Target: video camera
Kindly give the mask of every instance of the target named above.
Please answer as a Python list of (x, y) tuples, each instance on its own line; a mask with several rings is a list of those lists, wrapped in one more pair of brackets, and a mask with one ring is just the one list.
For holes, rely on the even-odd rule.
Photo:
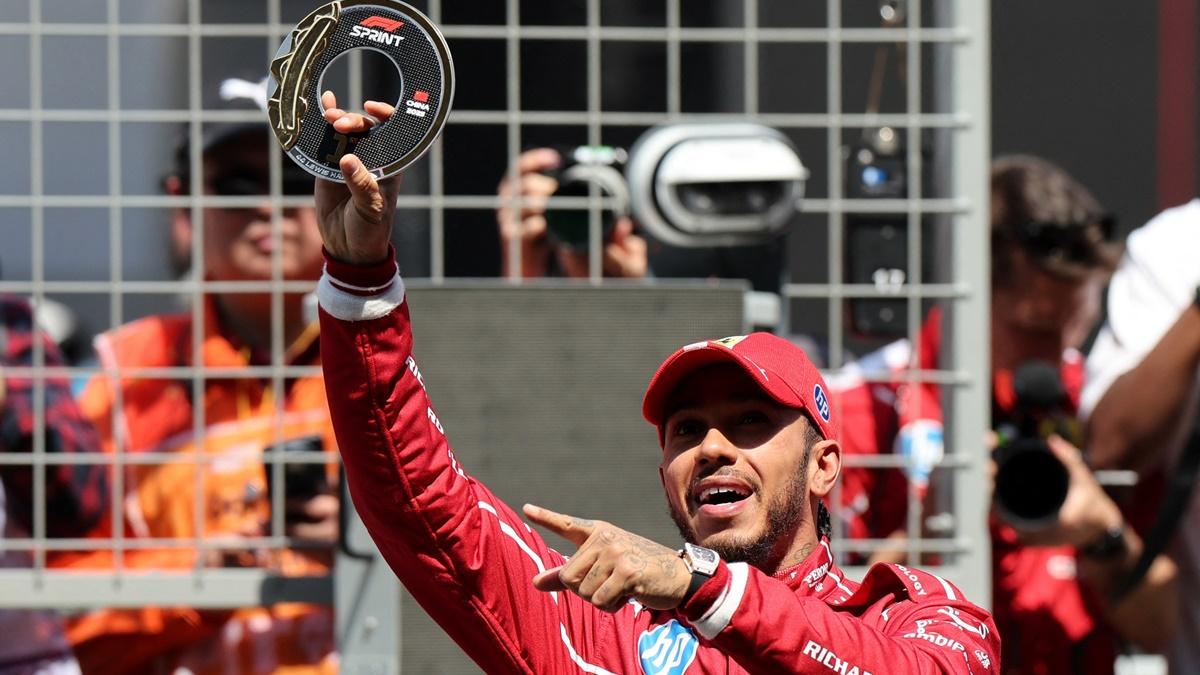
[(998, 512), (1006, 521), (1022, 529), (1037, 529), (1053, 522), (1067, 495), (1069, 480), (1067, 469), (1053, 454), (1046, 441), (1051, 435), (1058, 435), (1077, 444), (1080, 438), (1079, 425), (1070, 408), (1069, 400), (1056, 366), (1043, 361), (1027, 361), (1019, 366), (1012, 375), (1010, 405), (1000, 400), (1009, 391), (993, 397), (993, 421), (999, 441), (992, 455), (996, 465), (994, 500)]
[[(560, 152), (564, 164), (552, 174), (560, 183), (553, 197), (588, 195), (593, 184), (605, 202), (601, 217), (602, 241), (609, 239), (615, 219), (628, 214), (654, 239), (667, 244), (684, 247), (740, 246), (765, 242), (780, 232), (798, 210), (808, 173), (787, 137), (771, 127), (748, 123), (685, 123), (656, 126), (646, 131), (628, 150), (606, 146), (584, 146)], [(552, 203), (546, 214), (548, 233), (562, 243), (581, 248), (587, 245), (590, 221), (588, 210), (555, 208)]]

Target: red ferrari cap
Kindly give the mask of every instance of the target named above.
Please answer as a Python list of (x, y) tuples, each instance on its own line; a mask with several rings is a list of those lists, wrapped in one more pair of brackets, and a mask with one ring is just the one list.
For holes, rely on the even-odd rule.
[(676, 351), (662, 363), (649, 383), (643, 402), (643, 417), (657, 427), (663, 424), (667, 399), (684, 379), (699, 368), (718, 363), (733, 363), (741, 367), (772, 399), (785, 406), (803, 410), (818, 427), (823, 439), (835, 438), (828, 388), (819, 371), (802, 349), (787, 340), (768, 333), (757, 333), (689, 344)]

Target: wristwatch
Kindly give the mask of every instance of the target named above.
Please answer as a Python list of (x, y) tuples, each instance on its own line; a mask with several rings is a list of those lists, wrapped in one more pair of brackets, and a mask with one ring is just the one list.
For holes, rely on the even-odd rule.
[(690, 584), (679, 605), (685, 604), (704, 583), (714, 576), (719, 566), (720, 558), (715, 551), (688, 543), (685, 543), (679, 554), (692, 577)]
[(1079, 549), (1081, 554), (1085, 557), (1099, 561), (1111, 560), (1126, 552), (1127, 546), (1124, 535), (1125, 531), (1123, 524), (1107, 530), (1093, 541)]

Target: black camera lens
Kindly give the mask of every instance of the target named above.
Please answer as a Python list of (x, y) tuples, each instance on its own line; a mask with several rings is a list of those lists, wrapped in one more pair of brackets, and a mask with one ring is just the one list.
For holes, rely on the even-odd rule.
[(547, 173), (558, 181), (558, 187), (545, 214), (548, 236), (567, 248), (585, 249), (589, 246), (592, 208), (562, 208), (553, 204), (554, 197), (598, 197), (603, 200), (600, 212), (600, 241), (609, 243), (617, 220), (628, 214), (629, 194), (626, 182), (618, 168), (624, 157), (624, 150), (605, 146), (582, 146), (570, 152), (560, 152), (566, 166)]
[(1054, 521), (1067, 495), (1069, 478), (1066, 467), (1055, 457), (1047, 444), (1039, 438), (1017, 438), (997, 448), (993, 455), (997, 467), (994, 489), (994, 501), (1001, 516), (1014, 525), (1028, 529), (1036, 529)]
[[(560, 243), (571, 248), (582, 249), (588, 248), (591, 217), (591, 210), (584, 209), (548, 208), (545, 215), (548, 235)], [(564, 180), (552, 197), (589, 197), (589, 182)], [(601, 242), (609, 241), (618, 215), (611, 209), (602, 207), (600, 216)], [(606, 196), (600, 191), (601, 197)]]

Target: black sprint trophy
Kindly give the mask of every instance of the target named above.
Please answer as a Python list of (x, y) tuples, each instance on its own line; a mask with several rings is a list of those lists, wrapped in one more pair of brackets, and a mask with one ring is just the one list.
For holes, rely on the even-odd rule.
[[(281, 146), (295, 163), (316, 177), (343, 183), (338, 160), (352, 151), (377, 178), (396, 174), (422, 155), (439, 136), (451, 108), (454, 88), (453, 64), (447, 44), (437, 27), (424, 15), (407, 4), (393, 0), (340, 0), (323, 5), (308, 15), (286, 36), (270, 66), (268, 109), (269, 122)], [(362, 134), (340, 134), (324, 119), (320, 96), (324, 72), (338, 56), (353, 49), (371, 49), (390, 57), (400, 74), (401, 94), (392, 117)]]

